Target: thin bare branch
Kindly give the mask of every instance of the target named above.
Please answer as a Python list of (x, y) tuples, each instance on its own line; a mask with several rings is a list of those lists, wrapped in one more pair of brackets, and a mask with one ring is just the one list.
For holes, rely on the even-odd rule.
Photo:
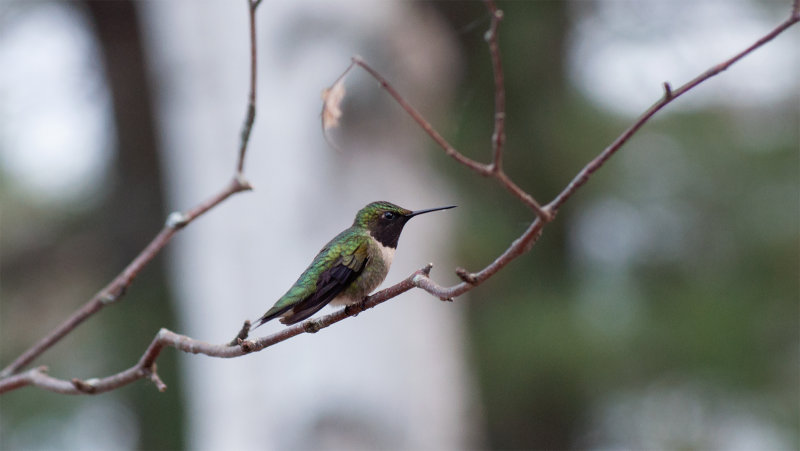
[[(32, 386), (57, 393), (78, 395), (106, 393), (141, 379), (150, 379), (161, 392), (167, 387), (157, 374), (155, 362), (165, 347), (171, 347), (187, 353), (200, 354), (221, 358), (232, 358), (259, 351), (303, 333), (315, 333), (329, 326), (393, 298), (413, 288), (417, 278), (427, 278), (433, 265), (429, 264), (395, 285), (366, 298), (359, 304), (352, 305), (317, 319), (312, 319), (283, 329), (273, 334), (253, 340), (238, 339), (239, 345), (226, 344), (216, 345), (191, 338), (162, 328), (156, 335), (137, 363), (133, 366), (121, 372), (107, 377), (84, 380), (77, 379), (65, 380), (52, 377), (46, 374), (46, 367), (41, 367), (8, 377), (0, 379), (0, 394), (27, 386)], [(246, 331), (243, 327), (242, 333), (246, 336)]]
[(475, 273), (471, 273), (461, 267), (455, 272), (464, 282), (448, 287), (444, 287), (439, 285), (429, 277), (417, 277), (414, 282), (416, 286), (443, 300), (448, 301), (469, 291), (487, 280), (519, 256), (529, 251), (540, 237), (545, 223), (542, 219), (537, 217), (523, 233), (520, 237), (514, 240), (508, 248), (492, 262), (481, 270)]
[(531, 209), (546, 223), (553, 219), (550, 210), (542, 207), (536, 199), (513, 182), (503, 170), (503, 152), (505, 141), (505, 121), (506, 117), (505, 106), (506, 102), (504, 80), (504, 74), (498, 40), (498, 32), (499, 24), (503, 17), (503, 12), (497, 8), (493, 0), (486, 0), (486, 5), (490, 15), (491, 25), (485, 36), (487, 42), (492, 63), (494, 82), (495, 113), (494, 118), (494, 131), (492, 137), (492, 161), (489, 165), (481, 163), (465, 156), (455, 148), (433, 128), (429, 122), (376, 70), (358, 56), (352, 57), (352, 63), (345, 72), (349, 71), (354, 64), (361, 67), (380, 83), (380, 85), (439, 146), (443, 149), (448, 156), (482, 176), (494, 178), (511, 193)]
[(502, 171), (502, 156), (505, 139), (505, 96), (504, 75), (503, 68), (498, 41), (498, 31), (499, 23), (503, 17), (503, 12), (497, 8), (493, 0), (487, 0), (486, 2), (491, 18), (491, 23), (490, 28), (486, 35), (492, 62), (493, 75), (495, 83), (495, 116), (494, 131), (492, 136), (493, 156), (491, 168), (494, 172), (498, 172)]
[[(473, 160), (465, 156), (457, 150), (439, 134), (421, 114), (402, 97), (399, 93), (384, 77), (361, 58), (357, 56), (352, 59), (355, 64), (361, 67), (380, 83), (381, 87), (388, 92), (391, 96), (410, 116), (440, 146), (448, 156), (482, 176), (494, 178), (510, 192), (529, 207), (535, 211), (537, 215), (549, 221), (551, 215), (529, 194), (520, 189), (502, 170), (492, 164), (488, 165)], [(500, 134), (504, 133), (501, 127)]]
[[(727, 60), (713, 66), (704, 72), (675, 90), (671, 89), (669, 83), (665, 82), (665, 92), (663, 97), (646, 111), (627, 129), (596, 157), (588, 163), (556, 197), (547, 205), (548, 209), (554, 213), (574, 194), (577, 189), (584, 185), (595, 172), (604, 165), (606, 161), (610, 158), (647, 122), (661, 109), (679, 97), (703, 82), (725, 70), (755, 50), (773, 39), (794, 24), (800, 21), (800, 17), (795, 8), (791, 16), (772, 30), (745, 49)], [(795, 0), (795, 6), (799, 0)]]
[(185, 212), (174, 212), (168, 216), (164, 227), (130, 264), (105, 287), (54, 329), (18, 357), (0, 372), (0, 378), (10, 376), (24, 367), (68, 334), (84, 321), (99, 311), (104, 307), (121, 299), (130, 285), (143, 268), (156, 257), (178, 231), (234, 194), (252, 189), (242, 174), (245, 153), (255, 115), (255, 72), (256, 64), (255, 41), (255, 12), (259, 1), (248, 0), (251, 30), (251, 62), (250, 93), (248, 97), (248, 113), (243, 125), (242, 143), (238, 159), (237, 170), (232, 180), (218, 193)]
[(241, 176), (244, 169), (244, 162), (252, 128), (255, 119), (256, 109), (257, 66), (257, 58), (255, 13), (261, 1), (262, 0), (248, 0), (249, 13), (250, 45), (250, 84), (249, 88), (247, 109), (240, 136), (240, 146), (236, 169), (236, 175)]
[(395, 100), (426, 133), (444, 150), (446, 154), (465, 166), (482, 176), (490, 176), (491, 172), (488, 166), (473, 160), (463, 155), (450, 144), (446, 139), (442, 137), (420, 113), (404, 99), (394, 87), (379, 73), (374, 69), (359, 56), (353, 56), (352, 62), (361, 67), (380, 83), (380, 86), (390, 94)]

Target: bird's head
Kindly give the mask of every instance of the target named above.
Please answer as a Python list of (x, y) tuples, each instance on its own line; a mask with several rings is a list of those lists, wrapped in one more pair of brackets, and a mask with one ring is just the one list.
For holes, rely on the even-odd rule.
[(420, 214), (452, 208), (456, 206), (448, 206), (414, 211), (408, 210), (391, 203), (383, 201), (369, 203), (357, 213), (353, 226), (361, 227), (365, 229), (377, 240), (385, 246), (396, 248), (401, 233), (404, 226), (409, 219)]

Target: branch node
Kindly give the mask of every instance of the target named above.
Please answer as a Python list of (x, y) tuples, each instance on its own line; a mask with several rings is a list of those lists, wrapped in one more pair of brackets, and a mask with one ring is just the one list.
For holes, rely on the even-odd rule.
[(671, 97), (673, 97), (672, 89), (669, 83), (669, 82), (664, 81), (666, 82), (663, 82), (664, 94), (664, 98), (668, 100), (673, 98)]
[(156, 387), (160, 392), (166, 391), (167, 387), (166, 385), (157, 374), (157, 366), (154, 361), (149, 367), (142, 368), (142, 372)]
[(494, 12), (494, 18), (498, 21), (502, 21), (504, 17), (504, 13), (502, 10), (498, 9)]
[(420, 271), (420, 272), (426, 276), (429, 276), (432, 269), (434, 265), (432, 262), (430, 262), (423, 267)]
[(456, 275), (463, 281), (471, 285), (476, 285), (478, 282), (477, 276), (475, 274), (468, 271), (462, 267), (457, 267), (455, 270)]
[(180, 229), (184, 227), (188, 224), (190, 220), (188, 216), (181, 212), (176, 211), (169, 214), (165, 222), (165, 226), (172, 229)]
[(92, 394), (96, 392), (96, 388), (93, 384), (98, 380), (96, 379), (91, 379), (84, 381), (77, 378), (72, 378), (71, 382), (75, 388), (79, 391), (83, 393)]
[(118, 296), (116, 296), (110, 293), (103, 293), (99, 298), (100, 302), (105, 305), (111, 304), (111, 303), (115, 302), (118, 298)]
[(557, 214), (557, 209), (552, 208), (550, 205), (543, 207), (541, 211), (545, 214), (544, 215), (540, 215), (540, 219), (545, 223), (548, 223), (554, 220)]
[(244, 353), (248, 353), (252, 352), (256, 350), (256, 346), (254, 341), (249, 340), (245, 340), (237, 338), (237, 343), (240, 348)]
[(248, 180), (246, 180), (242, 172), (237, 172), (234, 177), (234, 181), (236, 188), (237, 186), (237, 191), (249, 191), (253, 190), (253, 187)]
[(243, 326), (237, 334), (235, 338), (228, 343), (228, 346), (234, 346), (241, 345), (242, 342), (248, 338), (249, 333), (251, 326), (250, 320), (245, 320)]
[(119, 300), (125, 293), (127, 289), (127, 285), (123, 284), (118, 284), (114, 286), (109, 287), (106, 291), (99, 296), (99, 301), (105, 305), (113, 303)]

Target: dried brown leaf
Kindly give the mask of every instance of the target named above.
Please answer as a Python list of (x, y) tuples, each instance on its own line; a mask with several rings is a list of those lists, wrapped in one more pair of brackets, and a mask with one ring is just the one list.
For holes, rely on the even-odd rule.
[(326, 130), (339, 126), (339, 120), (342, 114), (340, 106), (346, 92), (342, 78), (331, 87), (324, 89), (322, 93), (323, 104), (322, 119), (323, 129)]

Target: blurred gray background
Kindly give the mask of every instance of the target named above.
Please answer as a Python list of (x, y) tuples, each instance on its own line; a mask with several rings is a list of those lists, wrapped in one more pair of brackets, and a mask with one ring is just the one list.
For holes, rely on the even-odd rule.
[[(0, 397), (0, 446), (4, 449), (354, 449), (574, 448), (795, 449), (800, 446), (798, 394), (799, 288), (800, 31), (791, 29), (748, 58), (664, 109), (567, 204), (534, 249), (453, 305), (414, 291), (324, 331), (241, 359), (221, 360), (166, 351), (157, 363), (168, 390), (162, 394), (143, 381), (98, 397), (69, 397), (27, 388)], [(258, 14), (259, 69), (258, 112), (245, 171), (256, 191), (238, 195), (182, 231), (136, 281), (122, 302), (105, 309), (36, 361), (63, 378), (104, 376), (132, 365), (161, 326), (214, 343), (230, 340), (244, 319), (257, 318), (290, 286), (324, 242), (350, 224), (358, 208), (380, 198), (416, 209), (456, 203), (458, 209), (414, 220), (405, 231), (385, 287), (431, 260), (436, 281), (454, 283), (453, 267), (482, 268), (524, 230), (532, 215), (501, 188), (455, 164), (361, 71), (348, 76), (342, 128), (332, 133), (341, 151), (326, 146), (319, 129), (320, 94), (358, 53), (374, 65), (464, 154), (483, 161), (489, 159), (493, 97), (491, 67), (483, 34), (490, 23), (481, 2), (264, 1)], [(84, 2), (1, 0), (0, 19), (0, 358), (3, 366), (106, 284), (157, 233), (169, 211), (187, 209), (220, 189), (233, 172), (249, 78), (246, 1)], [(592, 158), (662, 94), (662, 81), (677, 86), (749, 45), (789, 15), (789, 1), (614, 1), (589, 2), (499, 2), (505, 14), (500, 33), (508, 100), (506, 166), (511, 177), (543, 203), (549, 200)]]

